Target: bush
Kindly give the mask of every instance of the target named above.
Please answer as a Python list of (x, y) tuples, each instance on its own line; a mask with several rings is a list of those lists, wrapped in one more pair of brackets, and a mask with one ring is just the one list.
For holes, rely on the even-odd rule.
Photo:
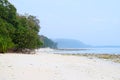
[(0, 52), (3, 53), (7, 52), (7, 50), (14, 47), (14, 43), (12, 42), (11, 38), (2, 36), (0, 34)]

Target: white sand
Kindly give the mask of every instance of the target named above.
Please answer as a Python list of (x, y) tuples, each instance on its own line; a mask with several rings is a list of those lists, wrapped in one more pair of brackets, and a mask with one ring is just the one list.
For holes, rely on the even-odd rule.
[(0, 54), (0, 80), (120, 80), (120, 65), (119, 63), (115, 63), (113, 62), (100, 59), (90, 59), (86, 57), (74, 56), (63, 55), (53, 54), (44, 54), (40, 53), (42, 54), (35, 54), (31, 55), (25, 54)]

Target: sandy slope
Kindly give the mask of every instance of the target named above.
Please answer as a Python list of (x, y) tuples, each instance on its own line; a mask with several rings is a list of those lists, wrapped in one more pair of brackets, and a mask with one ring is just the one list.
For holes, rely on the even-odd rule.
[(42, 54), (29, 55), (25, 54), (0, 54), (0, 80), (120, 80), (120, 64), (107, 61), (99, 59), (91, 59), (84, 57), (73, 56), (53, 54), (45, 54), (40, 53)]

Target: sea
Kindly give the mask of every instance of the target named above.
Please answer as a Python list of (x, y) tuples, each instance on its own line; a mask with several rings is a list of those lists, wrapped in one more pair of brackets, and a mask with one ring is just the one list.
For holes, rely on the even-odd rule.
[(120, 48), (79, 48), (75, 49), (55, 49), (51, 51), (52, 53), (61, 54), (85, 54), (83, 53), (90, 54), (120, 54)]

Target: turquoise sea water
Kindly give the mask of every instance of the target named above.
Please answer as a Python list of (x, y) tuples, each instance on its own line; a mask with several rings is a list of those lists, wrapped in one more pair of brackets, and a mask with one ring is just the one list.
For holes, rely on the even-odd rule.
[(97, 54), (120, 54), (120, 48), (81, 48), (79, 49), (57, 49), (53, 51), (53, 53), (57, 53), (66, 54), (76, 54), (87, 53), (94, 54), (92, 53)]

